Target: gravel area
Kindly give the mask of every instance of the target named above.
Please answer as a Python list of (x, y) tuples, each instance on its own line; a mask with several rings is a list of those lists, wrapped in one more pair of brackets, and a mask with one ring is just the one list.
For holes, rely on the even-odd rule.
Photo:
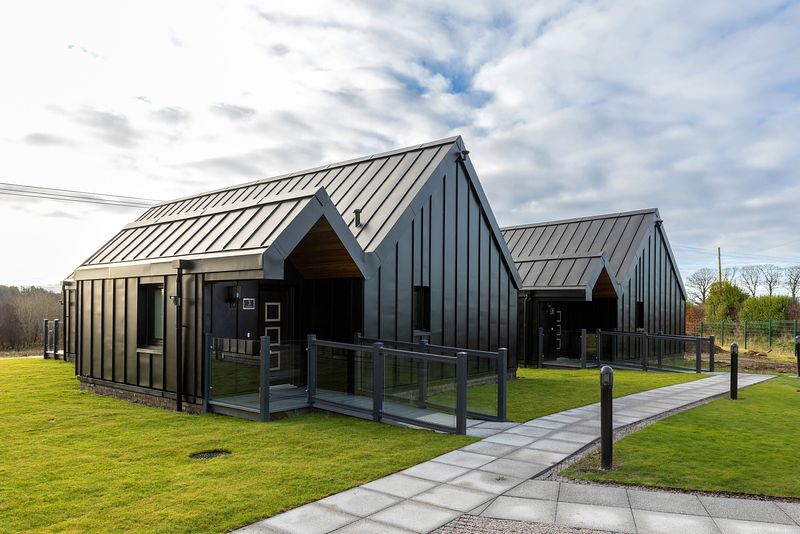
[(608, 531), (567, 527), (555, 525), (489, 518), (465, 514), (436, 530), (433, 534), (491, 534), (495, 533), (510, 534), (608, 534)]

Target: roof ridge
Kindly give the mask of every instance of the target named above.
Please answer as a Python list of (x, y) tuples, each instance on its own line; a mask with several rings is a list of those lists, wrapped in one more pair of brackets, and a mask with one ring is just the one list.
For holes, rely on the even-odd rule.
[(172, 199), (161, 202), (152, 206), (148, 210), (166, 205), (207, 195), (229, 191), (297, 176), (302, 176), (321, 171), (334, 169), (377, 159), (390, 157), (399, 154), (443, 145), (455, 142), (460, 139), (461, 135), (457, 135), (424, 143), (359, 157), (353, 159), (329, 163), (318, 166), (242, 183)]
[(565, 224), (576, 222), (580, 222), (609, 219), (648, 213), (657, 213), (659, 208), (647, 208), (643, 209), (620, 212), (603, 214), (589, 216), (554, 220), (501, 227), (501, 231), (532, 228), (546, 226)]

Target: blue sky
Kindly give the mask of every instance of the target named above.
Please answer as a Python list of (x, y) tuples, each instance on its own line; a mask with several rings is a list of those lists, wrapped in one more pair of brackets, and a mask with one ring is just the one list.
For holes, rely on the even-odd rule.
[[(0, 181), (166, 199), (461, 133), (500, 223), (514, 224), (658, 206), (684, 274), (715, 263), (715, 248), (721, 245), (725, 265), (756, 263), (800, 264), (800, 156), (797, 147), (800, 136), (800, 1), (561, 1), (534, 2), (138, 2), (134, 4), (34, 2), (0, 7), (0, 65), (5, 79), (0, 106)], [(16, 259), (0, 263), (0, 283), (54, 284), (138, 213), (134, 210), (0, 197), (0, 240)], [(40, 254), (44, 243), (50, 252), (45, 262)]]

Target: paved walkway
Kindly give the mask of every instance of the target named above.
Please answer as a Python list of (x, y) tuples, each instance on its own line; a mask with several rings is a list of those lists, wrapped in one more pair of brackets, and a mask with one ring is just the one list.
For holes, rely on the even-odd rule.
[[(629, 494), (636, 492), (580, 484), (550, 483), (530, 479), (545, 475), (569, 457), (592, 448), (599, 441), (599, 404), (593, 404), (536, 419), (523, 424), (483, 422), (472, 425), (467, 433), (484, 439), (403, 471), (283, 513), (241, 529), (236, 532), (356, 533), (431, 532), (466, 513), (488, 516), (628, 532), (658, 532), (659, 514), (674, 521), (669, 532), (719, 532), (754, 532), (741, 520), (759, 517), (761, 532), (796, 532), (780, 528), (798, 528), (800, 509), (780, 509), (775, 503), (761, 501), (756, 504), (726, 504), (730, 499), (700, 498), (705, 514), (697, 507), (682, 507), (683, 497), (672, 494), (642, 497), (642, 502), (662, 502), (663, 506), (648, 504), (649, 508), (635, 507)], [(622, 430), (728, 393), (729, 375), (717, 375), (705, 379), (643, 392), (616, 399), (614, 403), (614, 427)], [(763, 375), (739, 375), (739, 387), (743, 388), (771, 378)], [(692, 518), (712, 530), (697, 530), (681, 527)], [(737, 502), (754, 503), (750, 500), (733, 499)], [(629, 504), (622, 507), (623, 495)]]

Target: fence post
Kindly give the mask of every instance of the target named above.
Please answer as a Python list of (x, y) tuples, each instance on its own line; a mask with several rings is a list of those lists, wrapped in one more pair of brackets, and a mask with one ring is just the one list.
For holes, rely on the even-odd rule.
[(602, 342), (601, 329), (597, 327), (596, 332), (596, 351), (598, 366), (602, 360)]
[(467, 352), (458, 352), (456, 356), (456, 388), (456, 433), (462, 435), (466, 434), (467, 390)]
[(581, 366), (582, 370), (587, 368), (587, 331), (585, 328), (580, 330), (580, 348)]
[(743, 333), (744, 341), (744, 347), (745, 351), (747, 349), (748, 339), (748, 321), (744, 319), (744, 335)]
[(307, 382), (307, 402), (309, 407), (313, 407), (314, 397), (316, 396), (317, 380), (317, 371), (318, 357), (316, 340), (316, 336), (310, 333), (307, 337), (307, 355), (308, 363), (307, 367), (308, 371)]
[(696, 373), (700, 373), (701, 371), (702, 344), (703, 338), (696, 338)]
[(43, 342), (43, 358), (46, 359), (48, 358), (47, 354), (48, 344), (48, 336), (49, 332), (48, 325), (49, 321), (46, 319), (44, 319)]
[(59, 319), (55, 319), (53, 322), (53, 359), (56, 360), (58, 359), (58, 351), (59, 329)]
[(704, 327), (703, 321), (700, 321), (699, 336), (699, 337), (703, 337), (703, 333)]
[(649, 334), (645, 331), (643, 338), (643, 345), (642, 364), (643, 370), (647, 371), (649, 368)]
[(269, 407), (270, 401), (270, 340), (269, 336), (262, 336), (260, 339), (261, 344), (260, 351), (261, 365), (259, 397), (260, 419), (261, 422), (266, 422), (270, 420), (270, 411)]
[(724, 345), (725, 343), (725, 320), (722, 321), (721, 334), (721, 344)]
[(730, 398), (734, 400), (738, 399), (738, 345), (734, 342), (730, 348), (731, 359), (730, 382)]
[(498, 359), (497, 363), (498, 367), (498, 382), (497, 393), (498, 397), (497, 402), (498, 418), (502, 421), (506, 421), (507, 409), (506, 401), (507, 395), (507, 384), (508, 372), (507, 370), (508, 356), (506, 348), (500, 348), (498, 351)]
[(768, 321), (768, 347), (771, 351), (772, 347), (772, 321), (770, 318)]
[[(663, 338), (659, 337), (657, 343), (656, 354), (657, 352), (657, 363), (659, 368), (662, 367), (663, 361), (663, 342), (664, 342)], [(663, 331), (659, 331), (658, 334), (659, 336), (663, 336)]]
[(211, 367), (212, 347), (213, 339), (211, 333), (206, 333), (204, 336), (204, 373), (205, 377), (203, 401), (203, 409), (204, 413), (208, 413), (210, 410), (210, 404), (212, 388), (211, 383), (211, 373), (212, 365)]
[(373, 344), (373, 421), (380, 422), (383, 405), (384, 387), (384, 361), (385, 355), (383, 349), (383, 343), (377, 342)]
[(544, 331), (543, 327), (539, 327), (538, 330), (538, 368), (541, 369), (543, 368), (544, 342)]
[[(417, 378), (419, 383), (418, 388), (418, 394), (419, 398), (417, 403), (420, 408), (426, 407), (428, 371), (428, 360), (423, 359), (418, 361), (417, 374)], [(419, 343), (420, 345), (419, 351), (423, 353), (429, 353), (428, 340), (420, 339)]]
[(614, 328), (611, 335), (611, 351), (610, 360), (612, 363), (615, 362), (617, 353), (617, 337), (616, 333), (615, 333), (618, 329)]
[(715, 336), (711, 335), (709, 339), (710, 341), (709, 364), (709, 371), (714, 373), (715, 367)]

